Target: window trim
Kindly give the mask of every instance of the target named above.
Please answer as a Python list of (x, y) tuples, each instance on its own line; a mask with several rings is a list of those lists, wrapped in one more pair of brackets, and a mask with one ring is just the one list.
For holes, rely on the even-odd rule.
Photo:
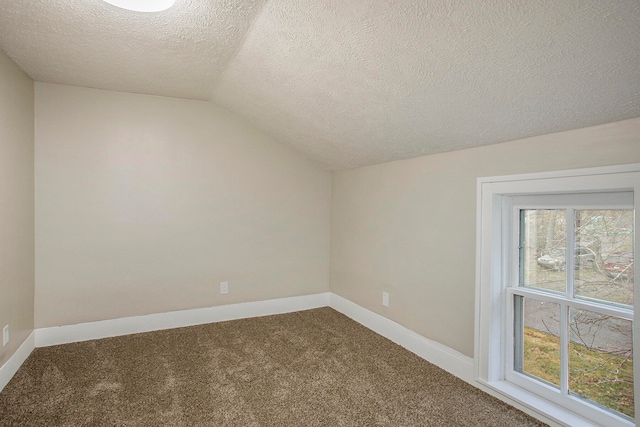
[[(511, 215), (511, 203), (503, 203), (516, 197), (573, 193), (629, 191), (635, 194), (633, 205), (636, 212), (640, 212), (640, 164), (625, 165), (496, 177), (478, 178), (477, 185), (476, 310), (474, 354), (475, 377), (479, 386), (512, 403), (516, 402), (538, 413), (542, 418), (551, 419), (562, 425), (611, 425), (611, 419), (619, 426), (633, 426), (632, 422), (603, 411), (603, 415), (588, 420), (583, 417), (581, 412), (564, 408), (507, 380), (505, 375), (507, 363), (504, 337), (506, 332), (508, 314), (504, 302), (510, 282), (510, 268), (502, 250), (510, 245), (511, 233), (505, 232), (502, 222), (503, 215)], [(640, 362), (634, 372), (634, 386), (636, 418), (640, 419)], [(633, 337), (634, 353), (640, 354), (640, 327), (634, 329)], [(634, 234), (635, 251), (640, 247), (640, 231)], [(634, 307), (640, 307), (640, 292), (634, 292)], [(640, 215), (635, 215), (635, 230), (640, 230), (638, 226)]]

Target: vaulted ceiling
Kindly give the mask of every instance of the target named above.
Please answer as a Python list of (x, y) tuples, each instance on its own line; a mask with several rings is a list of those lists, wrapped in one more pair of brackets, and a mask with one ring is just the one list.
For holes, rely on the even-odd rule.
[(640, 116), (640, 1), (631, 0), (178, 0), (170, 10), (149, 14), (124, 11), (99, 0), (0, 0), (0, 48), (36, 81), (211, 101), (238, 114), (260, 129), (332, 170), (337, 170), (506, 141)]

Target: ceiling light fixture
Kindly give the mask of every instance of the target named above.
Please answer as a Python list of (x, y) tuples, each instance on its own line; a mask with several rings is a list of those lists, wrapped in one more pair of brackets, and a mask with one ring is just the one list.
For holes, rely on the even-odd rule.
[(106, 2), (117, 7), (124, 9), (140, 12), (157, 12), (165, 10), (171, 7), (175, 2), (175, 0), (103, 0)]

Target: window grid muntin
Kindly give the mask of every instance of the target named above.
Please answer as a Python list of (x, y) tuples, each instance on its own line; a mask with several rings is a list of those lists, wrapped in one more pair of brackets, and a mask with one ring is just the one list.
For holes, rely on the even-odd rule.
[[(560, 385), (560, 390), (563, 395), (569, 395), (569, 330), (568, 319), (569, 305), (563, 302), (560, 306)], [(573, 265), (567, 266), (567, 270), (571, 267), (573, 271)]]
[(565, 239), (566, 251), (565, 262), (566, 284), (565, 288), (568, 297), (573, 299), (575, 295), (574, 289), (575, 285), (575, 247), (576, 243), (575, 228), (575, 208), (567, 208), (565, 212), (565, 226), (566, 232)]

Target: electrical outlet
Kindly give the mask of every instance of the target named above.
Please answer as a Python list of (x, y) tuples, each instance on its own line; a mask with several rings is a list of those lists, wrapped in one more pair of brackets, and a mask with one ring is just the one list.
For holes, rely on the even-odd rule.
[(5, 325), (3, 329), (3, 347), (7, 345), (9, 342), (9, 325)]
[(389, 293), (387, 292), (382, 292), (382, 302), (383, 306), (388, 307), (389, 305)]
[(225, 281), (226, 282), (220, 282), (220, 294), (228, 294), (229, 290), (229, 283)]

